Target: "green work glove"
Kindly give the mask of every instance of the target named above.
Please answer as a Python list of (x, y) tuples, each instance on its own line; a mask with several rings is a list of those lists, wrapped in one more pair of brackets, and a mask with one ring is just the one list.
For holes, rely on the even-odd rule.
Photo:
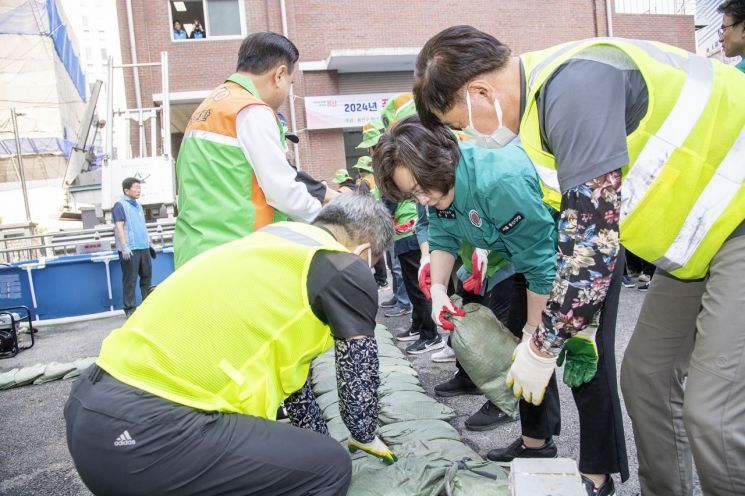
[(597, 331), (597, 326), (589, 326), (584, 330), (579, 332), (574, 336), (566, 341), (558, 357), (557, 365), (560, 366), (566, 361), (563, 378), (566, 385), (573, 388), (588, 382), (594, 378), (597, 372), (598, 353), (595, 341), (595, 335)]
[(351, 453), (356, 453), (357, 451), (361, 451), (381, 459), (386, 465), (391, 465), (398, 460), (396, 456), (388, 446), (377, 436), (370, 443), (363, 443), (350, 437), (348, 441), (348, 448)]

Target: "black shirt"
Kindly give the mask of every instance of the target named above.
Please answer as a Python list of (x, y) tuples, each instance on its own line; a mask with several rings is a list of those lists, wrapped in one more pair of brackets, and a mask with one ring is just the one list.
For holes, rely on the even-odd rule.
[(307, 284), (308, 299), (313, 312), (317, 318), (329, 326), (332, 334), (335, 338), (344, 339), (356, 336), (374, 336), (375, 320), (378, 308), (378, 292), (376, 283), (370, 269), (362, 258), (350, 253), (319, 251), (312, 259), (308, 273)]

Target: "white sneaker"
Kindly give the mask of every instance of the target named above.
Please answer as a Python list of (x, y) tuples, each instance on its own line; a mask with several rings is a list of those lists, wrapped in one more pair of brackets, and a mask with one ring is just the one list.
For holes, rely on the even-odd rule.
[(646, 283), (650, 282), (651, 278), (652, 277), (646, 274), (642, 273), (641, 273), (638, 278), (638, 282), (642, 283)]
[(456, 358), (453, 349), (446, 344), (445, 343), (442, 350), (436, 353), (433, 353), (431, 356), (432, 361), (438, 363), (455, 362)]

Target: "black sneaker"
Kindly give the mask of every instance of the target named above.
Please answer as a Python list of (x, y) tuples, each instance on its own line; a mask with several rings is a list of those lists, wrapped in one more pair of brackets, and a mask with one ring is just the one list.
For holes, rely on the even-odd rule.
[(396, 335), (396, 340), (404, 342), (409, 341), (415, 341), (419, 340), (420, 336), (420, 331), (410, 328), (409, 329)]
[(442, 349), (444, 346), (444, 342), (439, 335), (434, 338), (428, 340), (423, 338), (421, 338), (410, 346), (406, 348), (406, 352), (410, 354), (420, 354), (436, 350)]
[(582, 481), (583, 485), (587, 492), (587, 496), (613, 496), (616, 494), (615, 491), (613, 479), (608, 475), (606, 475), (606, 480), (600, 487), (596, 487), (593, 481), (586, 477), (582, 475)]
[(510, 462), (515, 458), (557, 458), (557, 447), (551, 438), (541, 448), (529, 448), (524, 445), (521, 436), (517, 440), (507, 447), (490, 450), (486, 457), (490, 460), (500, 462)]
[(647, 292), (649, 289), (650, 283), (648, 282), (640, 284), (639, 284), (637, 288), (640, 292)]
[(389, 286), (388, 282), (384, 282), (382, 283), (378, 283), (378, 291), (382, 291), (388, 288)]
[(386, 308), (391, 308), (396, 306), (398, 302), (397, 301), (396, 297), (395, 296), (390, 299), (381, 303), (379, 307)]
[(466, 374), (458, 371), (452, 379), (443, 383), (436, 385), (434, 389), (436, 396), (449, 397), (461, 395), (481, 395), (480, 391)]
[(399, 317), (407, 315), (412, 313), (412, 307), (405, 308), (403, 307), (394, 307), (393, 309), (384, 313), (385, 317)]
[(465, 425), (468, 430), (475, 431), (486, 431), (491, 430), (505, 423), (516, 421), (518, 418), (512, 418), (491, 402), (488, 399), (485, 404), (475, 413), (465, 421)]

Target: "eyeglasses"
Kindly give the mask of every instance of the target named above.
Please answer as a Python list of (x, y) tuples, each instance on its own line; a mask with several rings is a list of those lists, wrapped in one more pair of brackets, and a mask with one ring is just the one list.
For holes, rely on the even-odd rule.
[[(406, 195), (408, 199), (413, 200), (422, 203), (426, 203), (430, 201), (438, 202), (443, 199), (446, 195), (442, 195), (436, 196), (430, 193), (423, 190), (418, 186)], [(422, 201), (420, 202), (420, 199), (426, 199), (428, 201)]]
[(738, 21), (740, 22), (736, 22), (729, 25), (721, 25), (719, 31), (718, 29), (718, 34), (720, 38), (723, 36), (727, 29), (737, 25), (738, 24), (739, 24), (744, 21)]

